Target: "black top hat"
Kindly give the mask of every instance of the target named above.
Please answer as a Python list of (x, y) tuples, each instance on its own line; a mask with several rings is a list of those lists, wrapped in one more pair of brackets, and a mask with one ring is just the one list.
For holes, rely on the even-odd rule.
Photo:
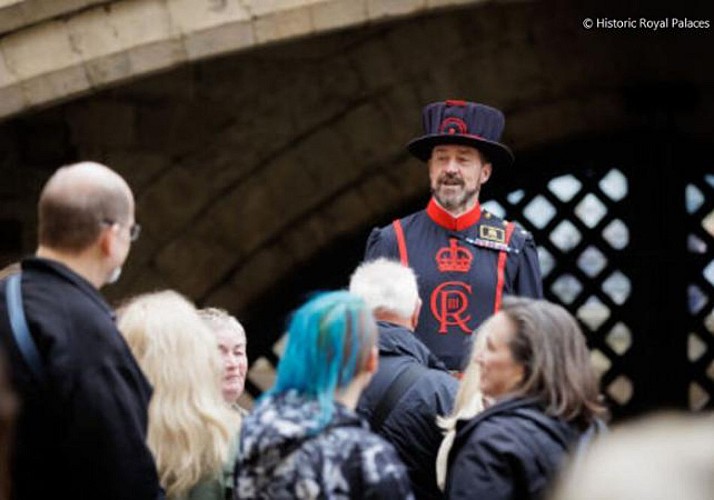
[(486, 105), (464, 101), (452, 100), (432, 103), (424, 107), (422, 114), (424, 130), (426, 134), (409, 142), (407, 146), (408, 151), (423, 162), (428, 160), (434, 147), (441, 144), (459, 144), (474, 147), (486, 155), (489, 161), (497, 167), (507, 167), (513, 163), (514, 157), (510, 149), (499, 141), (505, 125), (505, 119), (503, 113), (497, 109)]

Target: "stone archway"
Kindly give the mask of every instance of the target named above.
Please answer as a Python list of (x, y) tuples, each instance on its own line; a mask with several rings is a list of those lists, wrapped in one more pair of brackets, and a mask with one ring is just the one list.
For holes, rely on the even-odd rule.
[(0, 5), (0, 117), (6, 117), (80, 96), (186, 64), (298, 37), (313, 36), (339, 29), (381, 22), (388, 19), (416, 15), (449, 6), (480, 2), (476, 0), (406, 0), (384, 2), (377, 0), (134, 0), (4, 0)]
[[(419, 131), (419, 110), (424, 103), (445, 98), (475, 99), (501, 107), (507, 115), (506, 140), (520, 156), (582, 137), (596, 138), (644, 128), (663, 119), (692, 138), (710, 144), (714, 102), (708, 45), (694, 35), (665, 33), (649, 36), (647, 45), (626, 33), (586, 32), (578, 14), (566, 6), (547, 10), (533, 3), (490, 3), (447, 11), (429, 12), (388, 23), (358, 27), (190, 63), (34, 113), (25, 114), (0, 124), (1, 166), (5, 181), (2, 206), (13, 248), (3, 251), (10, 259), (33, 248), (34, 202), (40, 183), (61, 163), (85, 158), (106, 162), (127, 177), (138, 195), (138, 216), (145, 229), (118, 286), (107, 292), (114, 298), (162, 287), (172, 287), (202, 303), (225, 307), (245, 318), (270, 307), (280, 290), (302, 290), (287, 282), (316, 263), (334, 267), (335, 252), (348, 242), (355, 259), (355, 244), (370, 226), (425, 202), (428, 187), (422, 167), (405, 153), (403, 145)], [(493, 181), (505, 189), (517, 186), (529, 165), (526, 161), (510, 173), (497, 173)], [(326, 284), (345, 279), (343, 266), (340, 271), (323, 277)], [(280, 332), (255, 331), (274, 340)]]

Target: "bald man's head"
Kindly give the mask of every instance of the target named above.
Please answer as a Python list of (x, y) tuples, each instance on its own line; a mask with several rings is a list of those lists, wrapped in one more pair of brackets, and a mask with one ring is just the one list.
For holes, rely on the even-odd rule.
[(39, 233), (39, 245), (64, 251), (77, 252), (84, 250), (97, 240), (102, 228), (102, 223), (125, 223), (133, 216), (133, 196), (127, 183), (116, 173), (104, 165), (90, 162), (83, 162), (60, 168), (48, 181), (42, 191), (38, 205)]

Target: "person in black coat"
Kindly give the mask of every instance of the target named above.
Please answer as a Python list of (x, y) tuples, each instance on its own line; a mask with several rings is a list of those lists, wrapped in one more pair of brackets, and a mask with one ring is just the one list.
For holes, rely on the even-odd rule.
[(59, 169), (44, 186), (39, 202), (39, 245), (35, 256), (22, 260), (19, 286), (23, 304), (15, 310), (24, 310), (28, 336), (14, 335), (23, 329), (11, 325), (8, 312), (5, 281), (0, 288), (0, 339), (7, 354), (13, 384), (21, 400), (12, 460), (13, 498), (18, 500), (46, 498), (105, 499), (154, 499), (162, 496), (154, 461), (146, 443), (148, 408), (152, 389), (115, 326), (114, 313), (99, 293), (101, 287), (116, 280), (138, 232), (134, 214), (134, 200), (130, 188), (120, 176), (105, 166), (94, 163), (80, 163)]
[(436, 416), (450, 412), (458, 384), (455, 378), (450, 375), (443, 364), (413, 333), (419, 315), (420, 301), (414, 272), (398, 262), (382, 258), (360, 265), (351, 277), (350, 291), (364, 299), (372, 310), (378, 325), (379, 368), (358, 402), (357, 412), (368, 420), (373, 429), (393, 444), (407, 468), (415, 497), (422, 499), (442, 498), (444, 494), (436, 487), (435, 462), (442, 435), (436, 424)]
[(584, 337), (575, 319), (562, 307), (545, 301), (520, 298), (505, 298), (502, 310), (486, 321), (479, 332), (484, 340), (472, 358), (478, 369), (467, 371), (466, 377), (477, 377), (478, 384), (466, 379), (461, 383), (476, 390), (471, 397), (484, 399), (486, 408), (469, 419), (457, 421), (453, 443), (449, 452), (445, 494), (450, 499), (472, 498), (505, 499), (541, 499), (546, 494), (555, 475), (565, 463), (568, 453), (575, 447), (582, 432), (594, 424), (604, 410), (598, 401), (598, 385)]
[(4, 352), (0, 348), (0, 500), (8, 500), (10, 497), (10, 486), (9, 465), (10, 453), (12, 449), (12, 437), (15, 418), (17, 411), (18, 403), (14, 390), (11, 386), (6, 373), (6, 368)]

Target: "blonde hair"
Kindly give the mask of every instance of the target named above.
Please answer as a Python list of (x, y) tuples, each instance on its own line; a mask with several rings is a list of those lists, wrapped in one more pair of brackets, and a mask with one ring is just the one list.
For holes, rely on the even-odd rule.
[(136, 359), (154, 388), (149, 410), (148, 444), (156, 460), (160, 481), (169, 498), (178, 496), (188, 491), (200, 481), (220, 474), (240, 426), (240, 416), (225, 403), (221, 390), (222, 365), (213, 335), (201, 319), (193, 305), (178, 293), (170, 290), (137, 296), (121, 307), (118, 325)]

